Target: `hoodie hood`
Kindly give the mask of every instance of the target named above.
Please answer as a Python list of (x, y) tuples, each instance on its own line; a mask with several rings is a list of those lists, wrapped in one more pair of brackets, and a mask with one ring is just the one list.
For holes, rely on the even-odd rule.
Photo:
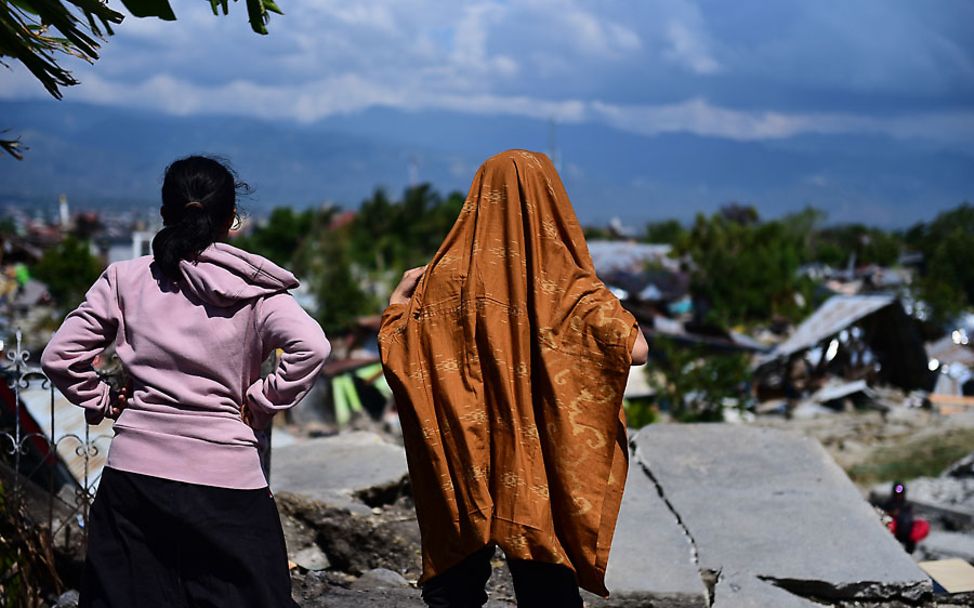
[(180, 261), (181, 284), (184, 291), (209, 304), (221, 307), (226, 307), (244, 301), (295, 288), (300, 284), (293, 274), (261, 256), (244, 251), (225, 243), (214, 243), (202, 252), (196, 261)]

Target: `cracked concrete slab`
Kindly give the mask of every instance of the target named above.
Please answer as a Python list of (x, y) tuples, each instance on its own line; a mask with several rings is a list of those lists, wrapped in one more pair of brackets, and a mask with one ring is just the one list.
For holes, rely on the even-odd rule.
[[(786, 431), (721, 424), (650, 425), (635, 436), (636, 459), (654, 475), (667, 501), (673, 506), (694, 540), (702, 569), (775, 579), (777, 587), (810, 598), (873, 600), (901, 599), (915, 601), (931, 593), (930, 582), (879, 521), (871, 506), (866, 503), (849, 479), (817, 442)], [(737, 605), (749, 606), (748, 588), (754, 593), (770, 591), (747, 578), (728, 579), (726, 585), (739, 584)], [(719, 582), (715, 601), (721, 601)]]
[(324, 505), (362, 514), (371, 513), (371, 507), (362, 499), (362, 495), (377, 495), (388, 489), (394, 490), (404, 484), (408, 474), (405, 453), (401, 446), (386, 442), (377, 434), (366, 432), (352, 432), (330, 437), (318, 438), (275, 449), (272, 456), (271, 487), (274, 492), (290, 492), (318, 502)]
[(606, 581), (614, 606), (623, 601), (651, 600), (654, 607), (706, 608), (708, 603), (707, 593), (692, 555), (693, 547), (674, 516), (658, 493), (658, 489), (635, 459), (631, 465), (607, 567)]
[(733, 573), (723, 572), (720, 576), (715, 587), (713, 608), (821, 608), (822, 605), (793, 594), (772, 584), (747, 573)]

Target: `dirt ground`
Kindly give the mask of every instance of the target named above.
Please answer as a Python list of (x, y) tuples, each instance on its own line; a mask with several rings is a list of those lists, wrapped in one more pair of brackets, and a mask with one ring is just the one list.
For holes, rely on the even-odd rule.
[(974, 412), (942, 416), (928, 409), (918, 408), (897, 408), (887, 413), (876, 411), (855, 411), (824, 415), (816, 418), (787, 420), (779, 417), (762, 416), (751, 424), (795, 431), (819, 440), (837, 462), (862, 489), (866, 490), (875, 483), (899, 479), (904, 481), (921, 476), (937, 476), (951, 463), (974, 451)]

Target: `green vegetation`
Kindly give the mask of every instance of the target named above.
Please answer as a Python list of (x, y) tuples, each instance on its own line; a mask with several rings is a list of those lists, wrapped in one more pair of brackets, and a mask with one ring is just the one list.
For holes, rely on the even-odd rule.
[(892, 266), (898, 261), (904, 244), (898, 235), (859, 224), (850, 224), (822, 229), (815, 234), (810, 253), (811, 259), (835, 267), (841, 267), (854, 260), (857, 265), (877, 264), (883, 266)]
[(800, 230), (787, 218), (777, 221), (761, 222), (754, 208), (731, 206), (710, 217), (699, 215), (687, 234), (681, 237), (676, 251), (693, 259), (692, 291), (697, 300), (704, 304), (708, 320), (726, 326), (783, 316), (795, 320), (807, 312), (795, 295), (811, 290), (810, 286), (798, 276), (798, 269), (805, 260), (807, 234)]
[(970, 246), (974, 238), (974, 206), (966, 203), (951, 210), (940, 213), (933, 221), (916, 225), (905, 233), (904, 240), (907, 245), (924, 255), (923, 272), (918, 285), (918, 294), (931, 306), (935, 322), (943, 322), (964, 309), (974, 305), (974, 247)]
[[(723, 419), (723, 408), (731, 404), (727, 400), (736, 400), (736, 406), (744, 408), (747, 398), (747, 382), (750, 377), (748, 357), (740, 353), (714, 355), (698, 347), (681, 345), (667, 338), (655, 338), (652, 347), (655, 353), (648, 381), (655, 391), (658, 403), (668, 408), (670, 414), (674, 419), (687, 422), (719, 421)], [(646, 413), (635, 407), (632, 416), (642, 416)]]
[(762, 221), (753, 208), (731, 205), (710, 216), (698, 215), (688, 231), (672, 221), (649, 224), (646, 234), (646, 241), (674, 243), (678, 254), (689, 256), (692, 261), (692, 291), (698, 305), (704, 309), (707, 320), (726, 327), (764, 321), (778, 316), (796, 322), (811, 311), (813, 286), (810, 281), (799, 276), (798, 270), (803, 264), (820, 263), (836, 268), (867, 265), (896, 266), (904, 253), (920, 253), (923, 259), (912, 286), (913, 295), (929, 304), (933, 324), (942, 325), (963, 310), (974, 306), (974, 247), (969, 246), (974, 238), (974, 206), (965, 203), (955, 208), (941, 213), (931, 222), (918, 224), (905, 231), (888, 231), (859, 224), (824, 226), (825, 213), (812, 208), (776, 220)]
[(68, 312), (80, 304), (86, 292), (99, 277), (103, 269), (103, 265), (99, 259), (91, 253), (89, 242), (69, 235), (58, 244), (45, 251), (42, 258), (33, 269), (33, 275), (45, 283), (51, 296)]
[(295, 256), (301, 244), (318, 224), (330, 222), (333, 212), (332, 208), (320, 211), (308, 210), (298, 212), (289, 207), (278, 207), (273, 210), (266, 223), (249, 235), (235, 239), (234, 245), (263, 256), (279, 265), (290, 269), (294, 266)]
[(380, 274), (392, 271), (398, 274), (411, 267), (425, 264), (435, 252), (458, 216), (465, 197), (457, 191), (444, 198), (427, 184), (405, 189), (402, 199), (396, 202), (390, 201), (383, 190), (377, 190), (370, 199), (363, 202), (354, 222), (350, 226), (350, 251), (352, 259), (361, 266), (370, 267)]
[(678, 220), (666, 220), (665, 221), (651, 222), (647, 224), (645, 232), (645, 240), (650, 243), (679, 245), (685, 241), (687, 237), (687, 230)]
[[(647, 224), (640, 241), (671, 244), (689, 273), (697, 321), (718, 328), (746, 328), (776, 320), (799, 321), (811, 312), (825, 293), (799, 271), (803, 265), (817, 263), (843, 269), (851, 263), (895, 266), (904, 254), (921, 253), (924, 263), (913, 262), (912, 296), (925, 302), (932, 322), (939, 327), (974, 304), (974, 220), (974, 206), (966, 203), (900, 233), (856, 224), (824, 226), (825, 214), (811, 207), (775, 220), (763, 220), (753, 207), (731, 204), (710, 215), (698, 215), (689, 227), (673, 219)], [(319, 304), (317, 318), (329, 332), (348, 330), (356, 318), (379, 313), (404, 270), (427, 263), (453, 224), (465, 199), (459, 191), (443, 196), (427, 184), (406, 188), (398, 199), (379, 188), (353, 212), (333, 206), (304, 210), (278, 207), (247, 236), (238, 237), (233, 244), (259, 254), (291, 270), (306, 281)], [(66, 310), (77, 304), (100, 270), (98, 260), (90, 253), (85, 231), (80, 229), (47, 252), (31, 272), (47, 284), (55, 301)], [(610, 238), (609, 231), (593, 228), (585, 230), (589, 238)], [(13, 234), (14, 225), (0, 222), (0, 232)]]
[(287, 208), (275, 208), (265, 225), (257, 227), (251, 235), (237, 239), (235, 245), (262, 255), (294, 271), (308, 282), (319, 303), (317, 318), (327, 332), (340, 332), (346, 329), (360, 316), (379, 313), (383, 310), (389, 294), (403, 272), (409, 268), (425, 264), (432, 256), (456, 219), (464, 200), (462, 194), (454, 192), (444, 198), (427, 184), (405, 189), (400, 200), (393, 201), (381, 188), (362, 203), (357, 214), (347, 214), (334, 207), (297, 212)]
[(641, 428), (650, 424), (657, 422), (659, 418), (659, 409), (653, 398), (641, 398), (637, 399), (623, 399), (623, 405), (626, 415), (626, 423), (629, 428)]
[(56, 569), (54, 556), (47, 531), (37, 525), (28, 514), (23, 495), (11, 495), (8, 487), (0, 482), (0, 551), (0, 606), (8, 606), (12, 608), (28, 608), (44, 605), (44, 592), (60, 591), (61, 582)]
[[(904, 252), (921, 252), (928, 262), (917, 269), (914, 294), (928, 302), (938, 324), (974, 303), (974, 248), (966, 246), (974, 236), (974, 207), (966, 204), (940, 214), (930, 223), (920, 224), (903, 233), (858, 225), (823, 226), (826, 214), (812, 208), (774, 220), (762, 220), (754, 208), (735, 204), (709, 216), (699, 215), (689, 228), (672, 219), (647, 224), (642, 241), (673, 244), (676, 255), (687, 256), (691, 278), (691, 291), (702, 320), (723, 327), (747, 326), (778, 318), (798, 322), (814, 308), (815, 283), (798, 272), (803, 264), (820, 263), (843, 269), (851, 263), (895, 266)], [(329, 330), (343, 329), (356, 317), (380, 312), (392, 287), (405, 269), (426, 263), (453, 224), (464, 199), (459, 192), (443, 197), (426, 184), (405, 190), (397, 201), (380, 189), (362, 203), (357, 214), (343, 213), (336, 207), (298, 212), (286, 207), (275, 209), (266, 223), (234, 243), (292, 269), (310, 283), (322, 306), (318, 317)], [(589, 238), (608, 238), (608, 231), (592, 227), (585, 232)]]
[(851, 478), (860, 485), (866, 485), (897, 480), (906, 481), (922, 476), (933, 477), (940, 475), (951, 464), (969, 454), (974, 443), (974, 429), (957, 429), (944, 434), (916, 439), (898, 446), (878, 448), (867, 461), (853, 466), (848, 472)]

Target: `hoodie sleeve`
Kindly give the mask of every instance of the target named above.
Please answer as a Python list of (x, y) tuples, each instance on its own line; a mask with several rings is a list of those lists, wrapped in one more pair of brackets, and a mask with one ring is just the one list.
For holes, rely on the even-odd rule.
[(110, 266), (89, 290), (80, 306), (69, 314), (46, 347), (41, 356), (41, 367), (53, 383), (71, 403), (85, 408), (86, 420), (93, 425), (102, 422), (110, 402), (110, 387), (100, 380), (92, 366), (92, 361), (104, 348), (116, 338), (121, 314), (116, 296), (116, 267)]
[(290, 408), (300, 401), (311, 388), (330, 351), (330, 345), (319, 324), (306, 313), (289, 293), (279, 293), (268, 297), (258, 304), (256, 323), (265, 351), (279, 347), (283, 352), (278, 368), (271, 374), (251, 385), (247, 390), (246, 401), (256, 428), (264, 428), (276, 412)]

